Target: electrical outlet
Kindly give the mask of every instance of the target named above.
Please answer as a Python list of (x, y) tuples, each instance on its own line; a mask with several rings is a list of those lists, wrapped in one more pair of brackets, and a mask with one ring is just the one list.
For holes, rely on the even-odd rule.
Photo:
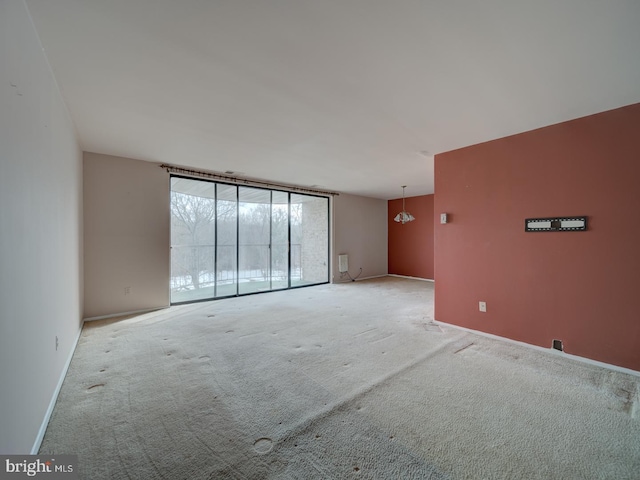
[(59, 345), (59, 340), (57, 335), (55, 338), (55, 348), (57, 352)]
[(485, 312), (486, 314), (487, 308), (486, 302), (482, 301), (480, 301), (479, 304), (479, 311), (481, 312)]
[(130, 293), (130, 288), (132, 287), (126, 286), (128, 287), (124, 287), (124, 295), (129, 295)]

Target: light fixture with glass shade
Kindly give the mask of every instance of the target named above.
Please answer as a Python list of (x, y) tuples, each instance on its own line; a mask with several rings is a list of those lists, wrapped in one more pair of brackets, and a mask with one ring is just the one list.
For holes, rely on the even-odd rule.
[(406, 185), (402, 186), (403, 192), (402, 200), (403, 202), (402, 207), (402, 211), (394, 217), (394, 221), (403, 224), (413, 221), (415, 217), (405, 210), (405, 191)]

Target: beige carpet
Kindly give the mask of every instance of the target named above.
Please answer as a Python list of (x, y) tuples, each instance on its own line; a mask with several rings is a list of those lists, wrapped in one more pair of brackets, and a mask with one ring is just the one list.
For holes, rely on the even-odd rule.
[(425, 479), (640, 479), (640, 435), (639, 378), (574, 361), (562, 356), (502, 342), (433, 323), (433, 287), (431, 283), (388, 277), (367, 281), (294, 290), (177, 307), (132, 318), (86, 323), (41, 448), (41, 454), (78, 454), (81, 479), (329, 479), (334, 478)]

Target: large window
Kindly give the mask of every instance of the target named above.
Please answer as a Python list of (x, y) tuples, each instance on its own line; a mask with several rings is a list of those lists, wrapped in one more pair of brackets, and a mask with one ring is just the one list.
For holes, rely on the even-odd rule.
[(179, 303), (260, 292), (328, 282), (329, 226), (328, 198), (324, 197), (259, 188), (240, 186), (173, 176), (171, 182), (171, 303)]

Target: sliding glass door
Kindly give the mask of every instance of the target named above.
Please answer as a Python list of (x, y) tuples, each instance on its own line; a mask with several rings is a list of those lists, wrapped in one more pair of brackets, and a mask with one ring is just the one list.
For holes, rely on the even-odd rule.
[[(237, 265), (238, 231), (237, 227), (238, 211), (238, 190), (236, 186), (191, 180), (179, 179), (173, 177), (172, 186), (174, 181), (185, 181), (199, 183), (207, 183), (216, 186), (216, 218), (217, 234), (214, 240), (216, 254), (215, 297), (221, 297), (237, 295), (238, 270)], [(183, 301), (175, 298), (172, 290), (172, 303)]]
[(239, 232), (238, 248), (239, 270), (239, 294), (252, 293), (270, 290), (270, 281), (271, 207), (271, 190), (243, 187), (239, 187)]
[(198, 180), (173, 176), (171, 182), (171, 266), (171, 303), (179, 303), (269, 291), (328, 282), (329, 209), (328, 198), (317, 196)]
[(271, 289), (283, 289), (289, 287), (289, 210), (288, 192), (272, 191), (271, 212), (271, 270), (270, 275)]
[(216, 216), (215, 184), (172, 178), (171, 205), (171, 286), (172, 302), (205, 299), (215, 295), (215, 256)]

